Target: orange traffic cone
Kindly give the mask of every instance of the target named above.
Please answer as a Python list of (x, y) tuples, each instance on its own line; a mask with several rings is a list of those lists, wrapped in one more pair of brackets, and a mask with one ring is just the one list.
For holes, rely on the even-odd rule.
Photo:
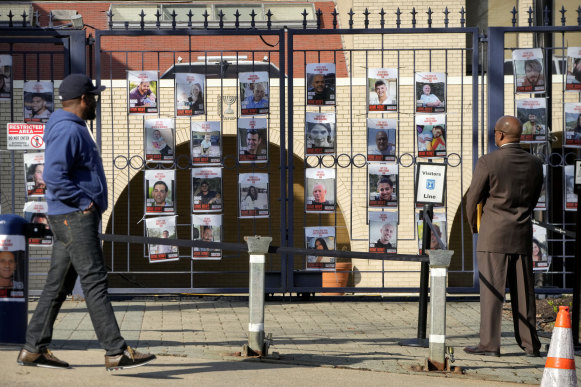
[(577, 381), (574, 354), (574, 350), (571, 327), (571, 321), (568, 306), (560, 306), (552, 335), (551, 341), (541, 384), (541, 387), (557, 386), (560, 387), (577, 387)]

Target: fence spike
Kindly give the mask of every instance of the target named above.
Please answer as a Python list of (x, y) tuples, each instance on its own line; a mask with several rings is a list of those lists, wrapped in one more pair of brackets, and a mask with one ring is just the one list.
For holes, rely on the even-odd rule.
[(397, 15), (396, 20), (396, 26), (399, 30), (401, 23), (401, 12), (399, 7), (398, 7), (396, 12), (394, 13)]
[(351, 8), (348, 14), (349, 14), (349, 28), (352, 29), (353, 29), (353, 17), (354, 13), (352, 8)]
[(172, 18), (172, 29), (175, 30), (177, 25), (176, 21), (176, 17), (177, 15), (175, 11), (175, 8), (172, 12), (171, 16)]
[(543, 23), (545, 26), (549, 26), (550, 24), (550, 11), (548, 7), (546, 5), (543, 12)]
[(303, 17), (303, 30), (305, 30), (307, 26), (307, 17), (309, 13), (306, 11), (306, 7), (301, 14)]
[(14, 14), (13, 16), (12, 10), (9, 10), (9, 15), (8, 13), (9, 21), (9, 27), (12, 28), (13, 26), (13, 20)]
[(140, 19), (140, 27), (143, 32), (145, 25), (144, 19), (146, 15), (144, 12), (144, 11), (142, 8), (140, 15), (139, 13)]
[(191, 9), (189, 9), (189, 11), (187, 15), (188, 17), (188, 28), (191, 29), (192, 27), (192, 17), (195, 15), (193, 14)]
[(369, 14), (370, 14), (367, 7), (363, 13), (365, 17), (364, 20), (364, 28), (367, 29), (368, 29), (369, 25)]
[(235, 28), (238, 29), (239, 27), (239, 17), (242, 15), (240, 14), (238, 9), (236, 9), (236, 13), (234, 14), (235, 18)]
[(209, 15), (207, 11), (207, 8), (204, 12), (203, 16), (204, 18), (204, 28), (207, 29), (208, 29), (208, 19)]
[(565, 13), (567, 12), (563, 4), (562, 7), (560, 11), (558, 11), (562, 14), (561, 19), (562, 26), (565, 26), (566, 24), (566, 18)]
[(271, 18), (273, 15), (270, 9), (269, 8), (266, 14), (267, 18), (267, 29), (270, 30), (272, 25)]
[(379, 11), (380, 17), (380, 28), (383, 29), (384, 29), (385, 25), (385, 15), (386, 13), (383, 8), (382, 8), (380, 12)]
[(444, 23), (446, 28), (448, 28), (449, 22), (449, 11), (447, 7), (446, 7), (444, 11), (443, 12), (445, 15)]
[(465, 14), (466, 12), (463, 6), (460, 11), (461, 16), (460, 23), (462, 28), (466, 27), (465, 26), (466, 19), (465, 18)]
[(160, 19), (162, 15), (159, 9), (156, 12), (155, 17), (156, 15), (156, 28), (159, 29), (160, 29)]
[(250, 14), (251, 18), (251, 28), (255, 28), (255, 19), (257, 15), (254, 9), (253, 8)]
[(529, 16), (528, 17), (528, 26), (531, 27), (533, 23), (533, 19), (532, 16), (534, 12), (532, 8), (532, 7), (529, 6), (529, 8), (527, 12)]
[(223, 20), (225, 15), (221, 8), (219, 15), (218, 13), (219, 21), (219, 29), (223, 29), (224, 25), (224, 21)]
[(427, 12), (426, 12), (428, 15), (428, 28), (431, 28), (432, 26), (432, 18), (433, 10), (432, 12), (431, 7), (429, 7)]
[(339, 13), (337, 11), (335, 7), (332, 13), (333, 19), (333, 29), (337, 29), (337, 17)]
[(412, 28), (415, 28), (416, 26), (416, 16), (417, 12), (415, 8), (416, 7), (413, 7), (411, 12), (410, 12), (412, 15)]
[(112, 16), (113, 18), (113, 13), (110, 8), (106, 13), (107, 18), (108, 20), (108, 24), (109, 30), (111, 30), (113, 25)]
[(317, 27), (317, 29), (321, 29), (322, 27), (322, 12), (320, 8), (316, 10)]
[(517, 23), (517, 21), (516, 16), (518, 12), (516, 9), (516, 7), (513, 7), (512, 11), (511, 9), (512, 17), (512, 27), (515, 27)]
[(22, 27), (25, 28), (26, 28), (27, 24), (27, 16), (28, 16), (25, 10), (24, 10), (22, 15), (21, 15), (23, 20), (22, 21)]

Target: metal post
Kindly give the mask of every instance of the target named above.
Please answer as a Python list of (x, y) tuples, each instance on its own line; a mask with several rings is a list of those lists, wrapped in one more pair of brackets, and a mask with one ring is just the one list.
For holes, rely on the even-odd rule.
[(250, 267), (249, 292), (249, 309), (248, 342), (244, 347), (243, 351), (246, 356), (266, 356), (268, 351), (268, 345), (265, 341), (264, 326), (265, 279), (265, 255), (268, 250), (273, 237), (267, 237), (256, 236), (252, 237), (243, 237), (248, 245)]
[(428, 250), (428, 254), (430, 259), (431, 283), (430, 292), (430, 310), (431, 314), (430, 323), (429, 349), (428, 370), (434, 369), (441, 371), (446, 368), (446, 346), (445, 342), (446, 326), (446, 292), (447, 272), (453, 253), (451, 250)]

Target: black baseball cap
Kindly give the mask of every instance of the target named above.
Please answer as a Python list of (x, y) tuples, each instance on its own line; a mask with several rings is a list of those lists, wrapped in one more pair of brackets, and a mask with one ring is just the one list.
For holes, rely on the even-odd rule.
[(88, 76), (80, 73), (71, 74), (64, 78), (59, 88), (60, 97), (64, 101), (80, 98), (84, 94), (99, 94), (107, 87), (103, 86), (96, 87)]

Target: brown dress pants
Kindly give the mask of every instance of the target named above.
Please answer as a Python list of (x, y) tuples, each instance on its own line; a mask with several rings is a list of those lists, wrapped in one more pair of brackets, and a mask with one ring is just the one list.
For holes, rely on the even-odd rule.
[(477, 252), (477, 256), (480, 284), (480, 303), (481, 309), (480, 340), (479, 349), (487, 351), (500, 351), (502, 308), (504, 302), (505, 290), (507, 284), (510, 290), (515, 337), (519, 346), (529, 352), (539, 351), (541, 346), (536, 329), (536, 310), (532, 264), (532, 257), (525, 255), (484, 252)]

